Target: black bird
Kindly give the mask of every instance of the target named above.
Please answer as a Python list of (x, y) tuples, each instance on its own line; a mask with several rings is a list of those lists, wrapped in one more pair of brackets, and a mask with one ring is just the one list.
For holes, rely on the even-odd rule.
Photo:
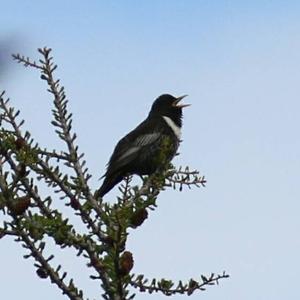
[(165, 167), (172, 159), (175, 155), (179, 145), (182, 123), (182, 108), (190, 105), (188, 104), (180, 104), (180, 101), (187, 95), (177, 97), (167, 94), (163, 94), (154, 101), (149, 114), (145, 120), (132, 131), (120, 140), (117, 144), (107, 166), (107, 170), (103, 177), (105, 177), (103, 184), (96, 193), (96, 197), (102, 197), (107, 193), (126, 176), (130, 174), (145, 175), (149, 175), (160, 169)]

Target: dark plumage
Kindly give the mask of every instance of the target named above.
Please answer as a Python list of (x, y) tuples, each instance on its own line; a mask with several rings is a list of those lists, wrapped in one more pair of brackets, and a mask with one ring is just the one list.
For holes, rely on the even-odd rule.
[(168, 94), (164, 94), (157, 98), (153, 104), (147, 118), (137, 127), (118, 142), (110, 159), (107, 166), (107, 170), (103, 177), (105, 177), (103, 184), (96, 193), (96, 197), (102, 197), (107, 193), (127, 175), (131, 174), (144, 175), (149, 175), (161, 168), (165, 167), (168, 162), (170, 162), (176, 153), (180, 140), (180, 131), (182, 124), (182, 108), (188, 106), (188, 104), (182, 104), (178, 103), (186, 96), (176, 98)]

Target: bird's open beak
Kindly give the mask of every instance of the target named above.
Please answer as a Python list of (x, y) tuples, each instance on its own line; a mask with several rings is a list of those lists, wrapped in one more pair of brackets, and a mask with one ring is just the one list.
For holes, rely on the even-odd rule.
[(177, 97), (173, 105), (174, 107), (181, 108), (187, 107), (191, 105), (192, 104), (182, 104), (184, 103), (180, 104), (179, 102), (188, 95), (182, 95), (184, 96)]

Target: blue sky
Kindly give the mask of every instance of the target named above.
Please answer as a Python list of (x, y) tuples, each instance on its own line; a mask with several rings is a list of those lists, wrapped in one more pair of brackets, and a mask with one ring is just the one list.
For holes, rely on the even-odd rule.
[[(174, 165), (188, 165), (201, 171), (208, 180), (207, 187), (179, 192), (167, 191), (161, 194), (157, 209), (142, 227), (132, 232), (127, 246), (135, 258), (134, 272), (148, 276), (181, 279), (226, 270), (232, 277), (203, 293), (196, 293), (190, 299), (261, 300), (299, 299), (298, 279), (300, 267), (299, 253), (300, 203), (299, 180), (300, 158), (299, 122), (300, 34), (300, 2), (296, 1), (172, 1), (21, 1), (2, 2), (0, 25), (0, 48), (7, 59), (5, 74), (0, 77), (1, 90), (5, 89), (16, 107), (20, 108), (27, 127), (42, 144), (51, 148), (61, 147), (49, 125), (50, 121), (51, 98), (45, 91), (45, 85), (34, 70), (27, 70), (9, 60), (8, 52), (18, 52), (37, 59), (36, 48), (46, 45), (54, 49), (53, 54), (59, 66), (57, 74), (65, 86), (74, 116), (74, 128), (78, 133), (81, 150), (85, 152), (95, 188), (100, 184), (97, 180), (104, 171), (105, 165), (116, 142), (146, 116), (153, 100), (159, 95), (166, 92), (176, 95), (189, 94), (187, 101), (193, 105), (185, 111), (183, 138), (179, 156), (174, 160)], [(17, 299), (21, 296), (26, 299), (63, 299), (56, 287), (35, 277), (35, 271), (30, 262), (22, 259), (23, 249), (10, 240), (1, 240), (0, 247), (1, 259), (1, 293), (5, 299)], [(91, 298), (99, 296), (99, 286), (89, 282), (87, 270), (85, 277), (82, 267), (75, 267), (73, 257), (58, 252)], [(163, 299), (163, 296), (138, 294), (137, 299)], [(117, 191), (112, 191), (107, 197), (112, 200)]]

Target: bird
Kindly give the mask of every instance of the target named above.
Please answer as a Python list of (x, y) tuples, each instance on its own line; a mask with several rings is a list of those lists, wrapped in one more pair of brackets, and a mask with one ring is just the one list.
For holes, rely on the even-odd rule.
[(150, 175), (166, 167), (176, 154), (181, 138), (181, 131), (183, 114), (182, 109), (191, 105), (180, 103), (187, 95), (176, 97), (169, 94), (162, 94), (154, 101), (147, 118), (118, 142), (109, 160), (105, 174), (100, 178), (104, 178), (103, 184), (95, 193), (96, 198), (101, 198), (111, 190), (116, 185), (123, 180), (126, 176), (135, 174), (141, 176), (146, 175)]

